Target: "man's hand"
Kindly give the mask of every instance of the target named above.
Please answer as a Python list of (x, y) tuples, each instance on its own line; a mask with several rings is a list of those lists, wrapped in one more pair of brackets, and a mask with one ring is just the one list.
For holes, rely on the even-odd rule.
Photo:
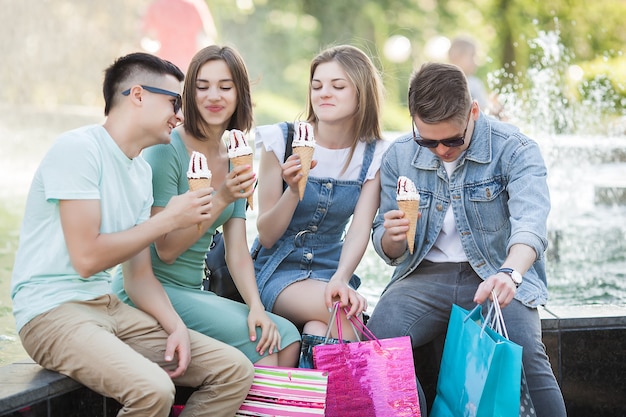
[[(173, 370), (164, 369), (172, 379), (182, 376), (185, 372), (189, 364), (191, 359), (190, 340), (188, 330), (181, 321), (175, 330), (169, 336), (167, 340), (166, 348), (164, 360), (171, 363), (177, 367)], [(176, 364), (172, 362), (177, 358), (179, 362)]]
[(212, 204), (212, 196), (213, 188), (211, 187), (188, 192), (180, 195), (173, 196), (160, 214), (166, 216), (174, 225), (173, 229), (183, 229), (205, 221), (212, 222), (211, 210)]
[(491, 293), (493, 289), (497, 297), (497, 300), (501, 308), (506, 307), (514, 298), (516, 291), (516, 287), (509, 275), (503, 272), (501, 272), (491, 276), (480, 284), (474, 296), (474, 301), (478, 304), (484, 303), (487, 298), (491, 298)]
[[(409, 223), (410, 221), (403, 211), (399, 210), (390, 210), (383, 215), (384, 219), (383, 226), (385, 229), (381, 243), (384, 251), (387, 256), (392, 259), (398, 258), (406, 251), (407, 245), (407, 233), (409, 229)], [(418, 221), (421, 217), (421, 213), (418, 213)]]

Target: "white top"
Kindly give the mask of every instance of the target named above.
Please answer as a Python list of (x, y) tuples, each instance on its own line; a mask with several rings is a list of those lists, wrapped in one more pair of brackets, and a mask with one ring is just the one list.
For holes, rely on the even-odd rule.
[[(350, 148), (338, 149), (331, 149), (325, 148), (316, 143), (313, 158), (318, 164), (310, 171), (309, 175), (313, 177), (322, 178), (332, 178), (342, 180), (358, 180), (361, 169), (365, 150), (367, 144), (360, 141), (357, 145), (349, 165), (347, 169), (342, 173), (343, 168), (350, 153)], [(273, 152), (281, 163), (284, 159), (285, 151), (285, 141), (281, 127), (277, 124), (260, 126), (255, 129), (255, 148), (260, 149), (265, 148), (266, 151)], [(373, 159), (366, 176), (366, 180), (373, 179), (380, 168), (383, 153), (384, 153), (392, 142), (385, 140), (379, 140), (376, 144)]]
[[(468, 261), (462, 245), (459, 232), (457, 231), (452, 206), (450, 205), (447, 210), (442, 228), (431, 250), (426, 254), (425, 259), (434, 262), (452, 262), (456, 263)], [(459, 159), (452, 162), (443, 162), (449, 178), (458, 164)]]

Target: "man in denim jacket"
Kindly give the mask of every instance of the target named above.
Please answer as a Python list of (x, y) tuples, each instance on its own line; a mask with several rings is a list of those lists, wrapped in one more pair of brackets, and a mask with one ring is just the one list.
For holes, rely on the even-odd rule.
[[(543, 254), (547, 246), (546, 225), (550, 205), (545, 166), (538, 145), (513, 126), (486, 117), (470, 96), (465, 76), (459, 68), (450, 64), (427, 63), (414, 73), (409, 83), (409, 108), (414, 124), (413, 134), (398, 138), (384, 155), (381, 170), (381, 206), (374, 224), (373, 243), (378, 254), (388, 263), (396, 268), (367, 325), (378, 338), (410, 335), (414, 349), (445, 336), (452, 303), (470, 310), (478, 303), (483, 303), (494, 291), (501, 306), (510, 339), (523, 347), (523, 363), (531, 395), (538, 416), (557, 417), (566, 415), (564, 402), (541, 340), (541, 325), (537, 307), (545, 303), (548, 297)], [(410, 254), (407, 246), (408, 214), (399, 210), (396, 198), (397, 181), (402, 175), (414, 182), (420, 197), (414, 252)]]

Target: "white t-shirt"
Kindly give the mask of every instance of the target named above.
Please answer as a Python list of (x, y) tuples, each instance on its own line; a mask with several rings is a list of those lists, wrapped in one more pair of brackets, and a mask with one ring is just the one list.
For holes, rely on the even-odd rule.
[[(447, 210), (444, 218), (444, 222), (441, 230), (431, 250), (426, 254), (425, 259), (434, 262), (452, 262), (456, 263), (463, 262), (467, 262), (467, 258), (462, 245), (459, 232), (457, 231), (452, 206), (450, 205)], [(449, 178), (458, 164), (459, 159), (451, 162), (442, 162), (445, 168)]]
[(99, 200), (101, 211), (101, 233), (112, 233), (128, 229), (149, 219), (152, 202), (152, 169), (141, 156), (131, 159), (125, 155), (101, 125), (92, 125), (68, 132), (59, 137), (44, 157), (36, 172), (29, 191), (11, 283), (11, 291), (17, 331), (31, 319), (66, 302), (90, 300), (111, 292), (109, 271), (102, 271), (86, 279), (82, 278), (72, 266), (64, 237), (59, 214), (59, 200)]
[[(310, 171), (310, 176), (320, 178), (332, 178), (342, 180), (358, 180), (361, 169), (364, 155), (367, 143), (359, 141), (356, 147), (348, 168), (342, 173), (346, 161), (350, 154), (350, 148), (338, 149), (329, 149), (316, 144), (314, 150), (313, 159), (317, 161), (317, 165)], [(285, 141), (282, 129), (278, 124), (260, 126), (255, 129), (255, 146), (258, 150), (264, 147), (266, 151), (273, 152), (281, 163), (284, 159), (285, 151)], [(373, 179), (380, 168), (382, 156), (391, 143), (385, 139), (377, 141), (372, 162), (366, 175), (366, 180)]]

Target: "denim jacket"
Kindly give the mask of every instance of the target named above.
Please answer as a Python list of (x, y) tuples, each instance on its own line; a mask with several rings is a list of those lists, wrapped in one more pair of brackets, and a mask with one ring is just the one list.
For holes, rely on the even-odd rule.
[[(536, 261), (524, 276), (524, 280), (515, 297), (527, 306), (535, 307), (546, 303), (548, 296), (545, 269), (544, 253), (547, 247), (547, 221), (550, 205), (546, 167), (537, 144), (513, 126), (482, 115), (476, 122), (470, 145), (449, 179), (442, 161), (431, 150), (418, 146), (411, 134), (400, 137), (392, 144), (384, 155), (381, 167), (381, 207), (375, 220), (372, 239), (375, 250), (388, 264), (397, 266), (389, 284), (406, 277), (415, 270), (433, 245), (442, 227), (447, 209), (451, 205), (462, 244), (470, 265), (483, 280), (496, 273), (506, 258), (509, 248), (515, 244), (524, 244), (534, 249), (537, 255)], [(412, 255), (407, 251), (397, 259), (389, 259), (382, 250), (381, 241), (384, 232), (383, 215), (390, 210), (397, 209), (396, 188), (398, 176), (406, 176), (414, 182), (421, 198), (419, 208), (421, 216), (417, 223), (415, 249)]]

